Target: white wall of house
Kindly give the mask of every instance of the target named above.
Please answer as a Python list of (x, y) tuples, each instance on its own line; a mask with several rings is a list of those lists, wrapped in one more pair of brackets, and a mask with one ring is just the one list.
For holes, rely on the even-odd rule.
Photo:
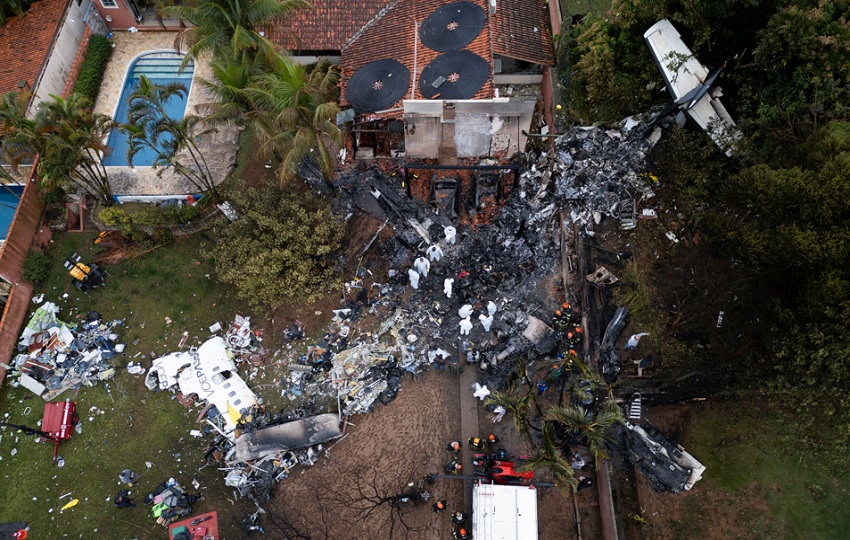
[(35, 111), (38, 103), (50, 99), (50, 94), (61, 95), (70, 74), (71, 69), (86, 28), (84, 18), (91, 1), (83, 0), (79, 4), (76, 0), (72, 0), (70, 4), (61, 28), (51, 50), (47, 64), (42, 71), (40, 78), (34, 88), (35, 95), (32, 101), (30, 112)]

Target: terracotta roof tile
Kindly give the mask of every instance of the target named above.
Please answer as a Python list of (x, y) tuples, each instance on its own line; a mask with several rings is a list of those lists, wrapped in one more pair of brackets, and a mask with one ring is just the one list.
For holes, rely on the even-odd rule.
[(54, 36), (63, 18), (69, 0), (41, 0), (32, 4), (24, 15), (10, 18), (4, 26), (0, 27), (0, 80), (0, 94), (18, 90), (18, 81), (25, 80), (31, 85), (35, 84), (45, 58), (51, 49)]
[(491, 19), (491, 24), (493, 28), (493, 50), (495, 54), (501, 55), (543, 65), (554, 65), (554, 59), (553, 44), (548, 10), (540, 0), (497, 0), (497, 8)]
[(388, 5), (392, 3), (391, 0), (310, 0), (314, 7), (310, 9), (299, 10), (279, 22), (269, 30), (268, 37), (278, 45), (291, 50), (318, 51), (328, 52), (341, 50), (346, 41)]
[[(357, 70), (372, 61), (386, 58), (395, 59), (407, 67), (411, 73), (411, 82), (416, 81), (415, 99), (425, 99), (419, 91), (419, 75), (426, 65), (442, 53), (430, 49), (415, 37), (416, 22), (421, 24), (435, 9), (453, 0), (399, 0), (378, 19), (372, 21), (352, 38), (342, 49), (341, 70), (342, 104), (347, 105), (344, 91), (346, 83)], [(479, 55), (492, 65), (493, 57), (489, 24), (480, 33), (469, 45), (463, 48)], [(488, 99), (494, 97), (494, 87), (491, 68), (490, 78), (472, 99)], [(487, 12), (487, 0), (469, 0), (479, 6)], [(409, 91), (405, 99), (410, 97)], [(414, 70), (414, 56), (416, 61)]]

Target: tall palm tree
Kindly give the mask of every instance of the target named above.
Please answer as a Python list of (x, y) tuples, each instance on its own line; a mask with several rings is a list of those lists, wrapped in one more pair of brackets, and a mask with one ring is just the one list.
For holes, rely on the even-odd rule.
[(624, 418), (622, 412), (612, 400), (607, 400), (602, 408), (595, 414), (579, 405), (570, 405), (549, 408), (545, 416), (545, 420), (559, 424), (568, 432), (577, 433), (580, 439), (586, 441), (589, 449), (595, 459), (597, 468), (601, 459), (607, 459), (604, 449), (605, 444), (611, 440), (606, 432), (617, 423), (624, 423)]
[(195, 58), (206, 53), (223, 58), (239, 58), (244, 52), (254, 57), (273, 59), (277, 54), (274, 44), (258, 32), (276, 18), (289, 14), (297, 9), (313, 7), (307, 0), (198, 0), (188, 5), (162, 6), (162, 13), (167, 16), (176, 16), (190, 23), (190, 27), (180, 32), (177, 37), (175, 47), (182, 50), (184, 46), (188, 46), (184, 67), (189, 58)]
[(200, 128), (200, 118), (194, 115), (187, 115), (178, 121), (168, 116), (166, 109), (166, 102), (173, 97), (185, 97), (188, 91), (181, 83), (172, 83), (161, 85), (151, 82), (147, 77), (142, 76), (136, 89), (128, 99), (128, 122), (120, 125), (119, 129), (128, 135), (128, 146), (127, 157), (131, 166), (136, 155), (147, 147), (155, 152), (153, 166), (161, 169), (159, 175), (170, 169), (177, 173), (201, 191), (208, 193), (214, 201), (218, 199), (218, 193), (214, 178), (203, 154), (198, 147), (196, 140), (214, 130)]
[(546, 469), (549, 471), (556, 483), (562, 487), (571, 487), (574, 491), (578, 485), (574, 475), (574, 470), (569, 463), (565, 460), (555, 442), (556, 437), (554, 427), (550, 422), (544, 422), (542, 428), (543, 442), (541, 448), (537, 450), (531, 458), (525, 460), (519, 470), (524, 471)]
[(204, 117), (205, 122), (219, 124), (233, 121), (240, 125), (245, 123), (252, 106), (246, 90), (258, 75), (260, 71), (260, 61), (249, 59), (247, 54), (243, 54), (240, 59), (222, 58), (215, 58), (210, 63), (213, 76), (210, 80), (200, 78), (199, 82), (215, 97), (215, 101), (198, 105), (198, 110)]
[(532, 403), (533, 403), (539, 416), (543, 418), (544, 414), (537, 400), (537, 395), (534, 391), (534, 386), (530, 379), (528, 371), (528, 365), (526, 360), (522, 358), (518, 358), (516, 363), (515, 372), (518, 378), (526, 384), (528, 389), (528, 394), (531, 398)]
[(36, 132), (35, 145), (39, 155), (37, 169), (40, 187), (45, 188), (73, 185), (81, 187), (106, 207), (114, 204), (107, 171), (103, 161), (110, 149), (104, 142), (114, 123), (109, 117), (91, 112), (91, 103), (85, 96), (74, 93), (67, 98), (51, 95), (51, 100), (40, 103), (34, 119)]
[(39, 155), (37, 171), (40, 188), (66, 187), (70, 185), (81, 187), (105, 206), (114, 205), (107, 170), (102, 160), (109, 151), (104, 142), (109, 131), (115, 125), (108, 116), (92, 113), (90, 100), (76, 92), (65, 98), (51, 95), (49, 100), (41, 102), (34, 117), (30, 119), (25, 115), (30, 93), (13, 93), (4, 95), (0, 103), (0, 126), (5, 134), (2, 147), (8, 156), (14, 169), (25, 159)]
[(0, 136), (2, 136), (2, 146), (9, 164), (16, 170), (22, 160), (33, 157), (39, 151), (36, 147), (39, 143), (35, 121), (27, 116), (27, 110), (32, 94), (26, 90), (19, 92), (11, 92), (4, 94), (0, 100)]
[(523, 395), (498, 392), (492, 392), (485, 401), (485, 406), (502, 406), (513, 419), (517, 432), (525, 438), (531, 446), (532, 441), (529, 429), (531, 427), (529, 421), (528, 412), (531, 402), (530, 392)]
[[(12, 195), (20, 201), (21, 195), (10, 187), (9, 184), (16, 184), (18, 180), (7, 167), (11, 167), (11, 159), (0, 145), (0, 187), (3, 191)], [(0, 203), (0, 206), (13, 210), (17, 210), (18, 204), (11, 205), (6, 203)]]
[(266, 150), (281, 158), (278, 174), (282, 185), (296, 177), (299, 168), (305, 159), (311, 159), (317, 163), (326, 180), (333, 177), (336, 148), (342, 144), (342, 135), (335, 122), (339, 109), (336, 99), (339, 69), (325, 62), (309, 68), (282, 57), (276, 70), (259, 76), (246, 92), (253, 105), (251, 117), (257, 127)]

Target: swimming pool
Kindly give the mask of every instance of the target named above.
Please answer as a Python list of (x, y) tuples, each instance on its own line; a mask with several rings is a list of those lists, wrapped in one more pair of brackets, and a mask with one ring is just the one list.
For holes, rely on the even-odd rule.
[(0, 186), (0, 241), (5, 240), (6, 238), (24, 189), (24, 186), (12, 185), (6, 186)]
[[(173, 52), (150, 52), (136, 58), (131, 65), (125, 80), (114, 118), (119, 123), (126, 123), (128, 119), (128, 102), (130, 96), (137, 86), (142, 74), (156, 84), (181, 83), (190, 91), (195, 65), (190, 61), (181, 73), (179, 68), (184, 56)], [(127, 151), (128, 145), (127, 136), (115, 128), (108, 137), (107, 144), (112, 150), (103, 162), (107, 166), (127, 166)], [(173, 96), (166, 103), (166, 112), (170, 118), (179, 119), (184, 116), (188, 93), (184, 97)], [(157, 153), (147, 147), (134, 156), (133, 166), (152, 166)]]

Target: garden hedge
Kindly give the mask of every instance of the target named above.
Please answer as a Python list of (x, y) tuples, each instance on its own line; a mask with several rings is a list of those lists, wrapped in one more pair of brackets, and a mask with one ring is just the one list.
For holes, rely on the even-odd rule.
[(74, 91), (85, 96), (93, 103), (97, 97), (107, 62), (108, 62), (113, 52), (113, 43), (103, 35), (93, 34), (90, 39), (88, 50), (86, 52), (75, 84)]

